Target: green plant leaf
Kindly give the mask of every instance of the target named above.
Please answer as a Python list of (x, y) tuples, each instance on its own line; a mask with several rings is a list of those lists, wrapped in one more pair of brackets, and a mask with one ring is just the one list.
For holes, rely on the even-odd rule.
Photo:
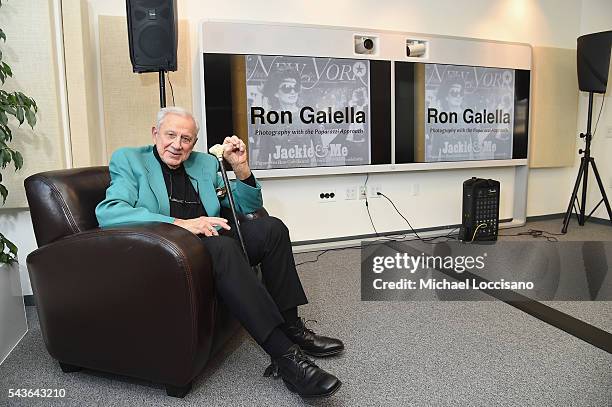
[[(25, 113), (27, 121), (31, 128), (33, 129), (36, 124), (36, 116), (33, 110), (30, 109), (32, 108), (29, 108), (25, 110)], [(1, 117), (0, 119), (1, 121)]]
[(4, 204), (8, 195), (8, 191), (6, 187), (2, 184), (0, 184), (0, 196), (1, 196), (3, 200), (3, 204)]
[(16, 111), (13, 106), (9, 105), (11, 104), (7, 104), (3, 106), (3, 110), (7, 112), (7, 114), (14, 116), (16, 115)]
[(24, 111), (23, 107), (19, 106), (17, 106), (16, 110), (16, 117), (19, 122), (19, 125), (22, 125), (24, 121)]
[(18, 251), (18, 249), (14, 243), (9, 240), (5, 238), (4, 241), (4, 242), (9, 250), (10, 253), (14, 255), (12, 256), (15, 257), (17, 255)]
[(0, 154), (0, 163), (3, 169), (6, 168), (6, 165), (11, 162), (12, 156), (11, 158), (10, 148), (6, 147), (8, 148), (3, 149)]
[(13, 161), (15, 167), (15, 171), (19, 170), (23, 165), (23, 158), (20, 152), (18, 151), (13, 151), (11, 152)]
[(4, 110), (0, 111), (0, 124), (5, 125), (9, 124), (8, 123), (8, 118)]
[[(0, 31), (0, 39), (4, 40), (6, 43), (6, 36), (3, 30), (1, 28)], [(0, 7), (1, 5), (1, 0), (0, 2)]]
[(7, 76), (12, 77), (12, 71), (10, 67), (7, 63), (3, 62), (2, 61), (2, 65), (3, 69)]
[(5, 141), (10, 139), (12, 135), (7, 133), (10, 133), (10, 129), (7, 126), (0, 123), (0, 142), (5, 145)]

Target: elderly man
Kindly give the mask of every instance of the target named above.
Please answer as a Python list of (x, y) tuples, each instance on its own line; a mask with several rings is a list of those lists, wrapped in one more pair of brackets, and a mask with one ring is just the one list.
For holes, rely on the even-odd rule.
[[(218, 173), (218, 161), (213, 156), (192, 151), (197, 140), (198, 126), (192, 115), (182, 108), (162, 108), (157, 115), (156, 126), (152, 128), (153, 146), (119, 149), (113, 155), (110, 162), (111, 184), (106, 193), (106, 198), (96, 207), (96, 214), (101, 227), (147, 221), (172, 223), (202, 237), (203, 245), (211, 254), (216, 292), (242, 325), (272, 358), (272, 365), (266, 372), (278, 372), (288, 388), (304, 397), (327, 397), (337, 391), (341, 383), (336, 377), (320, 368), (306, 356), (329, 356), (343, 352), (344, 346), (340, 340), (319, 335), (306, 328), (302, 319), (298, 317), (297, 306), (308, 303), (294, 264), (288, 230), (281, 220), (271, 217), (264, 217), (243, 223), (241, 229), (251, 264), (261, 263), (262, 281), (257, 278), (243, 255), (234, 230), (220, 214), (221, 205), (227, 206), (227, 196), (220, 202), (215, 191), (224, 183)], [(232, 167), (237, 179), (231, 182), (237, 210), (243, 213), (252, 212), (262, 206), (261, 188), (249, 169), (245, 144), (233, 135), (225, 139), (223, 156)]]

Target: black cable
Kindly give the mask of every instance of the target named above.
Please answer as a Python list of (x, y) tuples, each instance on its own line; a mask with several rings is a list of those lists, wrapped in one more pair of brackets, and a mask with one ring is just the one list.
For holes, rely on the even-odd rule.
[(450, 231), (447, 235), (443, 236), (437, 236), (424, 238), (419, 235), (408, 220), (399, 210), (396, 206), (391, 199), (381, 192), (377, 192), (377, 196), (378, 195), (382, 196), (388, 200), (399, 215), (405, 220), (413, 234), (415, 235), (417, 239), (424, 243), (431, 244), (435, 244), (437, 239), (442, 238), (446, 238), (449, 240), (456, 240), (452, 236), (453, 232), (459, 228), (456, 228)]
[(384, 194), (380, 192), (376, 193), (382, 196), (388, 200), (399, 215), (405, 220), (413, 234), (420, 240), (423, 241), (423, 240), (414, 229), (408, 220), (398, 209), (391, 199), (389, 198)]
[(317, 255), (315, 259), (301, 262), (296, 264), (296, 267), (310, 263), (315, 263), (319, 260), (321, 256), (331, 251), (355, 248), (377, 244), (381, 242), (396, 241), (409, 241), (418, 240), (424, 243), (432, 244), (441, 243), (443, 242), (435, 242), (435, 240), (445, 238), (449, 240), (455, 240), (458, 238), (458, 234), (455, 236), (452, 234), (460, 228), (455, 228), (451, 230), (445, 235), (422, 238), (414, 229), (409, 222), (401, 213), (394, 204), (387, 196), (380, 192), (376, 193), (386, 198), (393, 206), (398, 213), (408, 224), (412, 232), (417, 237), (412, 239), (407, 239), (408, 236), (403, 233), (399, 239), (391, 236), (380, 236), (376, 229), (371, 216), (367, 202), (367, 182), (370, 174), (367, 174), (364, 186), (366, 189), (366, 208), (372, 225), (377, 237), (379, 238), (372, 241), (363, 242), (358, 245), (331, 249), (326, 249)]
[(560, 233), (554, 233), (542, 230), (534, 229), (530, 229), (524, 232), (520, 232), (513, 234), (499, 234), (498, 236), (510, 237), (523, 236), (530, 236), (534, 238), (544, 238), (550, 242), (556, 242), (559, 240), (554, 236), (560, 236), (564, 234)]
[[(348, 249), (359, 249), (365, 246), (366, 247), (381, 243), (390, 242), (388, 241), (406, 242), (420, 240), (416, 238), (407, 239), (408, 236), (402, 235), (404, 237), (397, 239), (396, 237), (395, 239), (390, 236), (384, 236), (378, 239), (372, 240), (373, 241), (362, 242), (358, 245), (354, 245), (337, 248), (327, 249), (324, 250), (316, 256), (316, 258), (312, 260), (308, 260), (298, 263), (296, 263), (296, 267), (306, 264), (311, 263), (315, 263), (319, 260), (321, 256), (329, 252), (334, 251)], [(446, 235), (424, 238), (424, 242), (432, 241), (436, 239), (445, 238), (450, 238), (453, 232), (460, 228), (454, 228)], [(450, 240), (456, 240), (456, 236), (455, 238)]]
[(605, 95), (603, 95), (602, 98), (602, 102), (600, 108), (600, 109), (593, 133), (592, 137), (594, 137), (596, 133), (599, 121), (603, 108), (605, 101)]
[(166, 76), (168, 80), (169, 86), (170, 84), (171, 94), (173, 106), (176, 106), (175, 101), (174, 95), (173, 88), (170, 77), (170, 72), (168, 72), (167, 71)]

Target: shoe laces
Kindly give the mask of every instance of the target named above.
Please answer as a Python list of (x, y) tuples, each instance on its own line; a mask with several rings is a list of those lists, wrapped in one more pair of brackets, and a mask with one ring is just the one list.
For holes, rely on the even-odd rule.
[(299, 318), (299, 323), (298, 321), (297, 327), (302, 331), (306, 333), (308, 333), (312, 335), (316, 335), (314, 331), (306, 326), (308, 325), (306, 324), (311, 323), (318, 324), (318, 321), (313, 319), (305, 320), (303, 318)]
[[(302, 378), (304, 378), (306, 374), (306, 370), (310, 367), (318, 368), (315, 362), (311, 359), (299, 348), (288, 354), (282, 356), (291, 360), (297, 364), (300, 368)], [(264, 372), (264, 377), (272, 377), (276, 378), (280, 377), (279, 368), (277, 363), (272, 359), (270, 364)], [(296, 379), (300, 379), (297, 376)]]
[(300, 368), (301, 375), (300, 373), (301, 378), (304, 378), (306, 374), (306, 370), (310, 367), (318, 368), (315, 362), (306, 355), (302, 350), (298, 348), (297, 350), (288, 355), (285, 356), (294, 361)]

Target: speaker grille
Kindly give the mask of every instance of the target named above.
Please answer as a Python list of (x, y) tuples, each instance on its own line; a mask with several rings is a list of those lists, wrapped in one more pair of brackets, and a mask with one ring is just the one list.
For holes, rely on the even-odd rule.
[(159, 26), (149, 26), (142, 31), (139, 37), (139, 46), (146, 57), (157, 59), (163, 57), (167, 52), (171, 45), (170, 37), (168, 32)]

